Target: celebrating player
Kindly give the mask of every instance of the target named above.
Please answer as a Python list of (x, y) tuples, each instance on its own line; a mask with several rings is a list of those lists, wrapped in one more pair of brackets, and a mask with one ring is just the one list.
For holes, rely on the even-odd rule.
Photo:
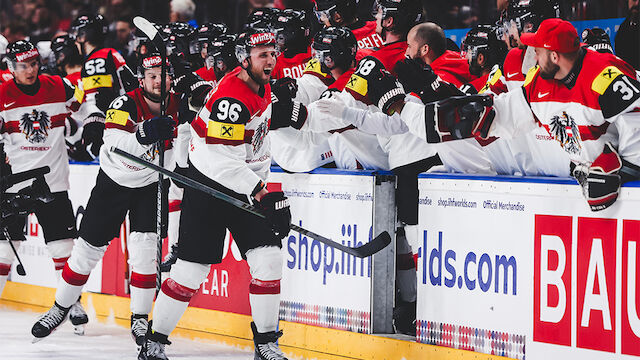
[(287, 198), (280, 191), (268, 192), (264, 183), (269, 172), (271, 161), (269, 140), (266, 136), (271, 115), (271, 91), (269, 80), (276, 61), (275, 34), (257, 29), (248, 28), (237, 40), (236, 53), (241, 66), (226, 75), (220, 82), (192, 123), (192, 138), (189, 153), (190, 166), (188, 172), (190, 177), (243, 201), (251, 201), (267, 215), (266, 219), (259, 218), (218, 199), (206, 196), (197, 190), (186, 188), (183, 197), (177, 262), (173, 265), (169, 278), (164, 281), (154, 308), (154, 318), (138, 359), (149, 360), (167, 359), (164, 348), (169, 342), (168, 335), (173, 331), (192, 298), (209, 272), (211, 264), (221, 262), (226, 229), (230, 231), (248, 264), (252, 278), (248, 289), (253, 319), (252, 328), (255, 346), (255, 358), (262, 360), (287, 359), (276, 344), (282, 333), (277, 331), (283, 256), (280, 241), (289, 233), (290, 212)]

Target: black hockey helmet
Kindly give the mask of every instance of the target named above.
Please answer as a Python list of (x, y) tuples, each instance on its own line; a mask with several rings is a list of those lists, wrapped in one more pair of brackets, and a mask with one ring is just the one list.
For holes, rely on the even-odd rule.
[(603, 53), (609, 53), (614, 54), (609, 35), (603, 29), (595, 27), (591, 29), (586, 29), (582, 32), (581, 36), (582, 42), (586, 44), (588, 48)]
[(236, 41), (235, 51), (236, 57), (239, 63), (248, 58), (252, 48), (259, 46), (273, 45), (275, 48), (277, 45), (275, 35), (269, 25), (265, 23), (257, 23), (247, 29), (239, 35)]
[(68, 35), (62, 35), (54, 38), (51, 43), (51, 52), (52, 62), (57, 68), (58, 72), (65, 75), (64, 66), (68, 64), (77, 65), (82, 65), (82, 57), (79, 52), (74, 40)]
[(220, 36), (208, 43), (207, 50), (207, 55), (205, 62), (207, 68), (213, 68), (217, 79), (220, 79), (224, 74), (238, 65), (235, 53), (235, 47), (236, 37), (233, 35), (225, 35)]
[(321, 29), (315, 36), (312, 45), (313, 56), (318, 60), (324, 73), (336, 67), (346, 70), (350, 68), (355, 60), (357, 49), (357, 41), (354, 35), (348, 27), (329, 27)]
[(40, 61), (40, 56), (39, 52), (37, 48), (34, 44), (29, 41), (25, 40), (19, 40), (8, 44), (6, 52), (6, 57), (7, 65), (10, 71), (15, 71), (17, 63), (29, 62), (35, 60)]
[(190, 54), (195, 55), (200, 55), (204, 51), (206, 51), (206, 44), (218, 37), (226, 33), (228, 29), (226, 25), (222, 23), (204, 23), (199, 26), (195, 32), (191, 41), (189, 45), (189, 50)]
[[(108, 25), (105, 19), (102, 15), (98, 14), (96, 15), (82, 15), (76, 18), (71, 24), (69, 34), (72, 39), (79, 43), (89, 42), (95, 46), (101, 46), (105, 39), (108, 29)], [(82, 42), (78, 40), (82, 38)]]
[(561, 8), (558, 0), (509, 0), (506, 14), (504, 19), (508, 26), (515, 25), (517, 29), (520, 33), (535, 32), (542, 21), (549, 18), (561, 18)]
[(254, 27), (258, 25), (264, 27), (264, 24), (268, 24), (271, 27), (274, 23), (282, 11), (277, 8), (268, 8), (258, 8), (253, 11), (249, 16), (246, 23), (243, 28), (248, 29)]
[(287, 49), (292, 48), (300, 49), (308, 47), (310, 42), (310, 33), (309, 24), (305, 12), (290, 9), (286, 9), (279, 14), (273, 24), (273, 28), (276, 38), (279, 51), (283, 52)]
[(485, 61), (484, 68), (490, 68), (497, 64), (502, 64), (507, 52), (506, 44), (498, 39), (493, 26), (487, 25), (478, 25), (470, 30), (466, 35), (461, 44), (461, 49), (462, 53), (467, 59), (469, 63), (469, 68), (472, 75), (481, 76), (482, 68), (477, 61), (478, 54), (483, 54)]
[(356, 18), (357, 14), (357, 8), (358, 0), (315, 0), (314, 11), (319, 23), (324, 24), (326, 19), (330, 24), (336, 26), (333, 15), (336, 13), (340, 14), (342, 18), (348, 21)]
[(384, 31), (393, 31), (393, 32), (406, 35), (412, 27), (419, 23), (422, 17), (422, 3), (418, 0), (375, 0), (373, 8), (373, 13), (374, 17), (381, 12), (382, 19), (393, 18), (393, 25), (389, 28), (383, 28)]
[(185, 58), (189, 53), (189, 45), (194, 36), (196, 29), (187, 23), (183, 22), (174, 22), (167, 24), (160, 25), (160, 32), (163, 38), (166, 42), (167, 52), (168, 55), (174, 54)]

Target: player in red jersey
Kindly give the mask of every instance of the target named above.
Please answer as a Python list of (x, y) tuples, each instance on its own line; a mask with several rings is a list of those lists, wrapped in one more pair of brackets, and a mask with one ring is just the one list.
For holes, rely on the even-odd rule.
[(501, 33), (503, 38), (510, 50), (505, 59), (503, 67), (506, 84), (509, 90), (515, 88), (519, 88), (524, 81), (525, 75), (529, 69), (535, 65), (535, 56), (532, 49), (528, 51), (525, 44), (520, 41), (521, 34), (535, 32), (539, 25), (544, 19), (551, 18), (558, 18), (561, 16), (559, 0), (509, 0), (508, 6), (504, 16)]
[(211, 264), (220, 262), (226, 229), (230, 231), (248, 263), (252, 277), (249, 287), (249, 297), (253, 319), (251, 327), (254, 335), (255, 359), (266, 360), (286, 360), (276, 342), (283, 332), (277, 331), (283, 256), (280, 242), (288, 233), (291, 216), (287, 199), (282, 192), (267, 192), (264, 183), (271, 167), (270, 141), (267, 136), (271, 111), (271, 88), (268, 82), (276, 60), (275, 35), (270, 32), (249, 28), (237, 38), (236, 53), (241, 66), (226, 75), (211, 94), (191, 125), (192, 138), (189, 153), (190, 166), (188, 172), (190, 177), (243, 201), (252, 202), (266, 214), (266, 219), (259, 218), (218, 199), (203, 196), (197, 189), (185, 188), (180, 227), (178, 259), (172, 268), (170, 277), (164, 281), (153, 311), (154, 319), (138, 357), (142, 360), (167, 359), (164, 349), (169, 342), (168, 335), (173, 331), (192, 298), (209, 272)]
[(198, 69), (194, 72), (204, 80), (212, 82), (215, 86), (218, 77), (216, 77), (214, 69), (206, 64), (206, 59), (209, 49), (210, 43), (227, 33), (227, 28), (225, 24), (219, 23), (206, 23), (199, 26), (194, 35), (194, 38), (190, 41), (189, 46), (190, 60), (192, 67)]
[(281, 54), (279, 55), (274, 69), (272, 75), (272, 79), (276, 80), (287, 77), (295, 79), (301, 77), (307, 63), (311, 58), (310, 37), (308, 20), (304, 12), (288, 9), (283, 11), (277, 16), (273, 25), (274, 30), (277, 39), (278, 49)]
[(358, 2), (355, 0), (316, 0), (314, 10), (319, 22), (325, 26), (346, 26), (352, 31), (356, 38), (359, 51), (356, 57), (357, 61), (371, 53), (371, 50), (376, 49), (383, 45), (383, 39), (380, 35), (380, 31), (377, 31), (376, 21), (366, 21), (360, 20), (357, 16), (357, 10)]
[[(494, 27), (487, 25), (478, 25), (470, 30), (466, 35), (462, 42), (461, 47), (462, 54), (466, 59), (469, 65), (469, 72), (478, 78), (470, 82), (476, 92), (481, 91), (489, 82), (490, 73), (492, 74), (490, 86), (496, 90), (493, 92), (498, 94), (506, 91), (506, 87), (503, 82), (498, 80), (503, 76), (500, 68), (503, 62), (507, 52), (505, 44), (497, 38)], [(502, 85), (502, 88), (497, 88)]]
[(110, 148), (114, 146), (154, 163), (158, 164), (157, 141), (165, 141), (165, 167), (172, 169), (174, 164), (172, 146), (176, 132), (178, 104), (177, 95), (170, 92), (172, 72), (170, 67), (166, 77), (167, 115), (161, 117), (161, 56), (156, 53), (148, 53), (142, 59), (138, 72), (141, 87), (117, 98), (110, 104), (106, 114), (104, 139), (106, 145), (100, 151), (100, 170), (82, 219), (78, 240), (69, 259), (62, 272), (62, 281), (59, 282), (53, 307), (33, 325), (32, 334), (38, 339), (46, 337), (62, 323), (70, 309), (73, 299), (77, 299), (92, 270), (103, 256), (110, 241), (117, 236), (128, 212), (131, 232), (127, 244), (131, 274), (131, 333), (137, 345), (141, 346), (148, 327), (147, 317), (152, 307), (156, 286), (156, 254), (158, 241), (156, 230), (158, 176), (154, 171), (125, 160), (110, 152)]
[[(62, 35), (52, 39), (51, 49), (54, 62), (58, 73), (63, 76), (73, 84), (78, 90), (82, 89), (81, 78), (81, 73), (83, 61), (74, 40), (67, 35)], [(67, 147), (67, 152), (70, 158), (77, 161), (90, 161), (94, 159), (86, 150), (85, 146), (82, 142), (82, 123), (68, 115), (68, 128), (65, 134), (65, 140)]]
[[(54, 263), (56, 274), (60, 273), (71, 253), (74, 239), (77, 235), (75, 217), (67, 192), (69, 188), (69, 165), (64, 139), (65, 124), (68, 112), (77, 115), (79, 104), (75, 90), (71, 83), (58, 76), (39, 74), (40, 56), (36, 47), (28, 41), (20, 40), (8, 45), (7, 66), (15, 78), (0, 85), (0, 117), (1, 131), (7, 155), (12, 171), (16, 173), (41, 167), (48, 166), (51, 170), (44, 178), (53, 195), (53, 201), (36, 206), (34, 211), (43, 230), (45, 243)], [(14, 255), (7, 241), (0, 241), (0, 293), (5, 283)], [(8, 232), (12, 240), (24, 240), (24, 226), (27, 215), (16, 215), (12, 220), (6, 222)], [(87, 316), (79, 302), (79, 293), (68, 304), (71, 309), (71, 320), (75, 327), (87, 323)], [(7, 193), (16, 193), (27, 185), (23, 182), (8, 189)], [(6, 239), (3, 233), (0, 238)]]
[(104, 123), (105, 113), (110, 103), (118, 96), (137, 87), (137, 81), (133, 73), (126, 64), (124, 59), (115, 49), (103, 47), (107, 29), (106, 21), (102, 15), (89, 16), (83, 15), (73, 21), (70, 30), (70, 35), (78, 45), (81, 53), (85, 57), (81, 75), (84, 94), (84, 102), (94, 109), (92, 114), (85, 121), (82, 134), (83, 142), (91, 155), (97, 156), (102, 143), (102, 135), (104, 131)]

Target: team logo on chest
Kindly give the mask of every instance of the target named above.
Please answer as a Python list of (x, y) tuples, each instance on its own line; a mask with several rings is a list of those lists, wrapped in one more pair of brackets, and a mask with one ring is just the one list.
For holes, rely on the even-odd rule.
[(50, 124), (50, 120), (48, 114), (43, 111), (38, 111), (34, 109), (31, 113), (26, 113), (22, 115), (20, 122), (20, 127), (27, 140), (31, 143), (42, 143), (46, 141)]
[(264, 137), (265, 137), (268, 131), (268, 121), (263, 121), (256, 129), (252, 138), (252, 145), (253, 153), (255, 154), (260, 150), (262, 146), (264, 141)]
[(571, 154), (579, 154), (581, 150), (581, 139), (578, 126), (573, 118), (565, 111), (560, 115), (552, 116), (549, 131), (550, 135), (559, 142), (561, 147), (567, 152)]

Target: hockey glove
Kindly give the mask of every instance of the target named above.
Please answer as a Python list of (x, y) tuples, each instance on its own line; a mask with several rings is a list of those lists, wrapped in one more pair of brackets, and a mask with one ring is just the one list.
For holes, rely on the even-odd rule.
[(136, 137), (139, 143), (143, 145), (149, 145), (162, 140), (168, 140), (174, 138), (175, 122), (171, 116), (159, 116), (145, 121), (140, 125), (139, 125), (136, 133)]
[(452, 97), (436, 103), (427, 104), (425, 107), (426, 136), (428, 143), (436, 143), (453, 140), (463, 139), (477, 136), (484, 139), (488, 138), (488, 132), (493, 120), (495, 116), (495, 112), (491, 106), (493, 105), (493, 100), (491, 96), (483, 95), (471, 95), (473, 96), (456, 97)]
[(307, 119), (308, 114), (307, 109), (302, 103), (289, 101), (285, 102), (280, 101), (278, 102), (272, 103), (272, 115), (269, 130), (274, 130), (287, 127), (292, 127), (299, 130), (303, 126)]
[(592, 211), (599, 211), (607, 208), (615, 202), (618, 196), (621, 183), (621, 179), (619, 172), (622, 166), (622, 162), (620, 157), (610, 143), (607, 143), (602, 152), (589, 167), (583, 166), (577, 166), (573, 169), (572, 174), (582, 186), (583, 193)]
[(397, 63), (394, 69), (400, 82), (407, 93), (416, 93), (424, 102), (428, 102), (438, 100), (429, 98), (429, 94), (435, 91), (431, 85), (438, 81), (438, 76), (433, 71), (430, 65), (425, 64), (421, 59), (406, 59)]
[(275, 81), (271, 86), (272, 94), (276, 96), (276, 101), (281, 102), (287, 102), (291, 101), (297, 95), (298, 87), (296, 80), (289, 77), (285, 77)]
[(103, 122), (94, 121), (83, 124), (82, 143), (86, 149), (93, 158), (98, 157), (100, 149), (103, 143), (103, 136), (105, 125)]
[(264, 195), (259, 202), (256, 203), (256, 206), (266, 217), (267, 222), (271, 225), (271, 228), (274, 233), (280, 240), (288, 236), (291, 219), (291, 215), (288, 198), (280, 191), (275, 192), (270, 192)]
[(178, 78), (191, 72), (191, 66), (189, 62), (181, 56), (174, 54), (169, 55), (169, 61), (173, 68), (175, 77)]
[(393, 113), (392, 107), (398, 103), (402, 102), (405, 97), (405, 92), (402, 86), (393, 75), (384, 69), (380, 69), (378, 74), (368, 82), (368, 95), (373, 104), (377, 105), (385, 114), (390, 115)]

